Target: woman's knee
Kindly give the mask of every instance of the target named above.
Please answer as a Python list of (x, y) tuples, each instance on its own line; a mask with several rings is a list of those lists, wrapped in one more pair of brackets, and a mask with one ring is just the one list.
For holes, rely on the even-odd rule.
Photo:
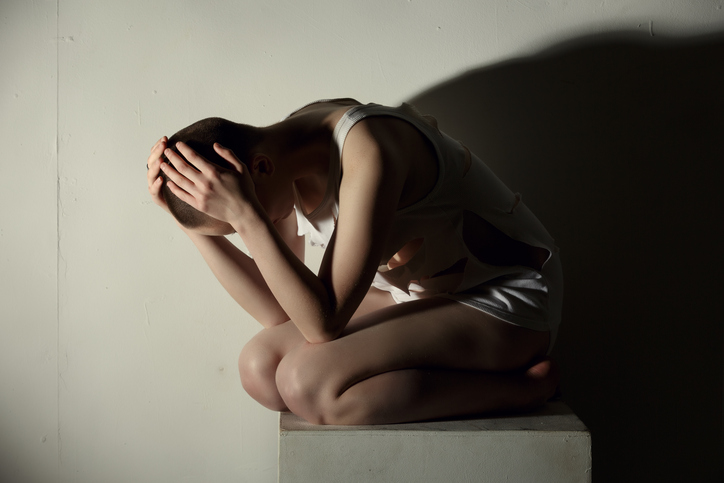
[(238, 362), (239, 372), (242, 386), (249, 395), (261, 404), (269, 409), (281, 411), (287, 409), (277, 389), (275, 378), (278, 365), (281, 359), (280, 355), (264, 342), (263, 338), (255, 337), (245, 345), (240, 354)]
[(282, 398), (290, 411), (314, 424), (334, 424), (334, 405), (337, 395), (334, 386), (334, 367), (323, 364), (323, 359), (320, 355), (321, 344), (308, 344), (294, 350), (285, 356), (279, 364), (276, 374), (276, 385)]
[(348, 388), (350, 380), (349, 373), (344, 364), (334, 352), (328, 350), (328, 343), (322, 344), (304, 344), (285, 356), (279, 364), (276, 375), (276, 384), (280, 394), (290, 411), (314, 424), (363, 424), (365, 409), (363, 400), (352, 400), (341, 396)]

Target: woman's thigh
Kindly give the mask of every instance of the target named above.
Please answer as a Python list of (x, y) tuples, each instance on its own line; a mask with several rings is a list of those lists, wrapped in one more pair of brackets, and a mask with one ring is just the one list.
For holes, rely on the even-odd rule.
[(379, 304), (382, 308), (354, 318), (338, 339), (322, 344), (309, 344), (292, 322), (263, 330), (249, 342), (240, 356), (240, 369), (244, 386), (248, 393), (263, 405), (272, 409), (329, 407), (345, 391), (356, 384), (378, 375), (408, 369), (420, 369), (487, 372), (505, 372), (529, 367), (536, 358), (545, 354), (549, 343), (549, 334), (515, 326), (476, 309), (444, 298), (434, 298), (396, 305)]
[(487, 371), (508, 371), (527, 366), (533, 359), (546, 353), (550, 338), (549, 332), (532, 330), (516, 326), (464, 304), (441, 298), (433, 298), (398, 304), (377, 303), (381, 308), (353, 318), (338, 339), (322, 344), (309, 344), (291, 321), (263, 330), (252, 339), (244, 351), (261, 352), (273, 363), (300, 349), (327, 367), (335, 367), (347, 373), (362, 371), (367, 373), (371, 370), (386, 371), (407, 368), (429, 368)]
[[(299, 343), (283, 356), (275, 375), (276, 387), (281, 398), (290, 410), (311, 420), (324, 420), (344, 407), (342, 412), (359, 411), (348, 407), (351, 398), (343, 398), (344, 394), (361, 383), (365, 386), (363, 399), (357, 390), (352, 398), (353, 406), (370, 398), (369, 389), (387, 387), (385, 392), (392, 395), (410, 390), (404, 378), (392, 378), (392, 384), (369, 384), (377, 376), (404, 375), (410, 369), (437, 372), (443, 371), (450, 375), (505, 374), (522, 373), (547, 351), (550, 334), (515, 326), (468, 306), (444, 298), (431, 298), (384, 308), (355, 319), (337, 340), (321, 344)], [(476, 377), (466, 377), (454, 393), (474, 392), (480, 383)], [(436, 409), (430, 413), (435, 417), (445, 416), (450, 411)], [(432, 403), (436, 407), (446, 407), (444, 401)], [(379, 407), (390, 407), (387, 401)]]
[(441, 298), (431, 298), (386, 307), (354, 319), (338, 339), (324, 344), (305, 344), (303, 339), (287, 353), (306, 352), (322, 366), (339, 368), (341, 373), (363, 375), (407, 368), (429, 368), (501, 372), (527, 367), (533, 359), (546, 353), (549, 341), (549, 333), (515, 326), (486, 313), (457, 302)]

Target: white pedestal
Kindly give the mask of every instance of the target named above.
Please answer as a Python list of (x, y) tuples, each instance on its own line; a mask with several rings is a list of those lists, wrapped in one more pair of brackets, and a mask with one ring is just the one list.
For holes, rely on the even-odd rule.
[(372, 426), (318, 426), (310, 424), (290, 413), (283, 413), (280, 418), (279, 483), (314, 483), (337, 482), (346, 483), (376, 481), (389, 483), (406, 482), (416, 483), (425, 482), (455, 483), (460, 482), (591, 482), (591, 440), (589, 430), (563, 402), (552, 402), (535, 412), (522, 415), (492, 417), (479, 419)]

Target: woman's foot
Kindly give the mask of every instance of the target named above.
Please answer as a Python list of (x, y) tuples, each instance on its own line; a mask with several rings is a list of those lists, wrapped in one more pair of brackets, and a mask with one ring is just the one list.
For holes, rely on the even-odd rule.
[(558, 392), (560, 377), (558, 366), (549, 356), (535, 362), (525, 371), (524, 376), (527, 385), (530, 389), (529, 394), (531, 399), (524, 406), (531, 409), (542, 405), (555, 396)]

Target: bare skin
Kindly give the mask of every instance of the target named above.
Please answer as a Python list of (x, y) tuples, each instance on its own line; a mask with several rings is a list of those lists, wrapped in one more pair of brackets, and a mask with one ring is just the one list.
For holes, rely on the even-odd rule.
[[(214, 220), (200, 230), (185, 230), (226, 290), (266, 328), (245, 345), (238, 361), (243, 386), (252, 397), (271, 410), (289, 410), (312, 422), (323, 424), (379, 424), (474, 414), (504, 409), (524, 409), (540, 405), (553, 395), (558, 381), (557, 369), (545, 356), (550, 334), (517, 327), (469, 307), (439, 297), (396, 305), (389, 295), (369, 288), (396, 211), (425, 197), (436, 181), (437, 166), (433, 151), (417, 130), (402, 121), (375, 117), (361, 122), (349, 132), (342, 155), (342, 180), (339, 193), (339, 218), (318, 275), (303, 265), (303, 238), (296, 236), (296, 218), (292, 214), (291, 183), (295, 183), (308, 213), (322, 200), (328, 166), (331, 131), (344, 112), (357, 101), (346, 100), (309, 106), (285, 121), (265, 129), (268, 141), (245, 167), (231, 151), (217, 145), (216, 151), (236, 167), (232, 172), (216, 168), (180, 142), (177, 146), (182, 155), (200, 169), (196, 171), (166, 146), (166, 137), (155, 144), (148, 161), (148, 188), (156, 204), (167, 209), (160, 193), (160, 169), (169, 175), (171, 192)], [(237, 232), (253, 255), (252, 260), (219, 235)], [(163, 152), (172, 163), (173, 169), (160, 163)]]
[(502, 409), (525, 409), (541, 404), (553, 395), (557, 382), (556, 370), (544, 356), (548, 345), (548, 334), (513, 326), (466, 306), (444, 299), (432, 299), (393, 305), (353, 318), (339, 339), (322, 344), (308, 344), (291, 321), (262, 331), (245, 346), (239, 361), (243, 385), (249, 394), (271, 410), (289, 410), (317, 424), (380, 424), (421, 420), (481, 413)]

